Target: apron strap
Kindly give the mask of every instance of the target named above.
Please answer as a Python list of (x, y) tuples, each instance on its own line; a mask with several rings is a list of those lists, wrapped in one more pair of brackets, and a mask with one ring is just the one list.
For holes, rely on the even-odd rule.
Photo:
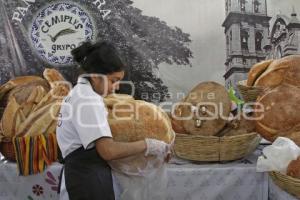
[(65, 161), (69, 159), (75, 154), (77, 154), (79, 152), (84, 150), (83, 146), (80, 147), (67, 155), (60, 163), (62, 163), (63, 165), (60, 172), (58, 187), (57, 194), (60, 194), (62, 180), (63, 172), (65, 167), (64, 165)]

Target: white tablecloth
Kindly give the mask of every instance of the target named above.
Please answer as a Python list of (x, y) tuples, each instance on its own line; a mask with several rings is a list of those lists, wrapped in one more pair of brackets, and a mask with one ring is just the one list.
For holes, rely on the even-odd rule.
[(284, 191), (280, 188), (273, 182), (271, 178), (269, 180), (269, 199), (272, 200), (297, 200), (297, 198)]
[[(279, 200), (286, 200), (286, 193), (279, 189), (275, 190), (275, 186), (268, 185), (270, 181), (266, 173), (256, 173), (255, 167), (257, 156), (257, 152), (242, 160), (221, 164), (198, 164), (192, 163), (178, 159), (173, 159), (167, 167), (168, 179), (167, 196), (167, 200), (255, 200), (268, 200), (268, 191), (272, 188), (270, 199)], [(58, 184), (58, 178), (61, 167), (60, 163), (55, 163), (48, 168), (44, 173), (36, 175), (24, 177), (18, 176), (15, 163), (6, 162), (2, 160), (0, 163), (0, 200), (39, 200), (58, 199), (56, 192)], [(294, 199), (289, 196), (290, 200)]]

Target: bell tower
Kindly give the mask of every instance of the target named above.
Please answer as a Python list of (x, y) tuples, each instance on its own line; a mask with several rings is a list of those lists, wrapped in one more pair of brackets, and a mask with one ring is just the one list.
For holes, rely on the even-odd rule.
[(267, 0), (225, 0), (226, 18), (222, 25), (225, 29), (226, 45), (226, 60), (225, 64), (226, 68), (226, 72), (224, 76), (225, 80), (225, 84), (228, 89), (232, 85), (236, 90), (236, 86), (239, 81), (247, 79), (247, 73), (254, 64), (266, 58), (267, 54), (264, 50), (263, 47), (269, 43), (269, 21), (272, 17), (267, 16)]

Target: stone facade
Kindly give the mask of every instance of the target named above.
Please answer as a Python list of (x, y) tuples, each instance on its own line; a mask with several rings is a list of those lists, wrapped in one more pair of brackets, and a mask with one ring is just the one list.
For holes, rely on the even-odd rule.
[(231, 86), (236, 87), (238, 81), (247, 79), (247, 74), (252, 65), (260, 61), (265, 59), (268, 55), (264, 48), (269, 45), (269, 41), (268, 37), (269, 33), (269, 21), (272, 17), (267, 16), (267, 7), (266, 0), (225, 0), (226, 6), (226, 18), (222, 25), (225, 29), (226, 43), (226, 60), (225, 64), (226, 68), (226, 72), (224, 76), (225, 80), (225, 85), (228, 89)]
[(287, 56), (289, 55), (300, 54), (300, 22), (297, 17), (297, 15), (294, 10), (289, 18), (288, 16), (282, 15), (277, 15), (275, 19), (275, 21), (271, 28), (270, 39), (269, 44), (264, 47), (264, 48), (268, 53), (267, 59), (275, 59)]

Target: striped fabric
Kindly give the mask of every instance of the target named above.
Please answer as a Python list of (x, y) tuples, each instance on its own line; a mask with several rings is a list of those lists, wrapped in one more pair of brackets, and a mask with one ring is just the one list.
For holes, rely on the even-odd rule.
[(39, 173), (43, 172), (46, 168), (48, 166), (53, 162), (57, 160), (58, 152), (57, 153), (58, 148), (55, 134), (50, 134), (47, 136), (41, 135), (31, 137), (33, 136), (14, 137), (13, 142), (15, 150), (16, 155), (17, 167), (18, 165), (19, 174), (25, 176)]

